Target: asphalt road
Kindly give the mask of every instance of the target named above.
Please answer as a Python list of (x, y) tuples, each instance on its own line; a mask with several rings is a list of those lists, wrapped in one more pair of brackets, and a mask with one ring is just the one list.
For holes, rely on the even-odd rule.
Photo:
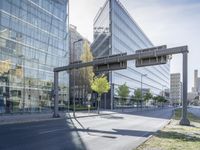
[(134, 112), (134, 114), (128, 113), (124, 114), (118, 113), (108, 115), (100, 116), (87, 117), (83, 118), (71, 119), (68, 118), (48, 121), (44, 121), (20, 124), (0, 125), (0, 150), (127, 150), (135, 148), (151, 135), (153, 133), (162, 127), (168, 122), (171, 115), (172, 109), (166, 109), (158, 111)]
[(198, 117), (200, 117), (200, 106), (190, 106), (188, 110), (188, 111), (192, 113)]

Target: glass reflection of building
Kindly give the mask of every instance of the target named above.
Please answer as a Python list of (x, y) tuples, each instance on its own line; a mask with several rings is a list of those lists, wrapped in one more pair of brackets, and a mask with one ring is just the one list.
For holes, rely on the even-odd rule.
[[(99, 57), (116, 54), (127, 52), (125, 53), (129, 54), (133, 54), (136, 50), (153, 46), (153, 45), (133, 19), (124, 7), (119, 1), (115, 0), (107, 0), (103, 7), (99, 11), (96, 16), (94, 20), (94, 24), (93, 28), (94, 32), (94, 41), (91, 46), (93, 53), (94, 57)], [(116, 89), (120, 85), (126, 83), (129, 88), (131, 92), (130, 95), (133, 95), (135, 89), (141, 88), (141, 78), (143, 78), (143, 91), (148, 89), (155, 95), (159, 94), (163, 90), (169, 88), (169, 79), (170, 75), (169, 68), (170, 67), (169, 63), (164, 65), (154, 66), (149, 67), (135, 68), (135, 61), (129, 61), (128, 66), (126, 70), (113, 71), (109, 73), (109, 80), (112, 86), (110, 93), (102, 99), (102, 103), (107, 102), (107, 108), (111, 106), (111, 100), (117, 97)], [(147, 76), (140, 77), (146, 74)]]
[[(71, 71), (69, 74), (69, 94), (71, 102), (72, 105), (73, 96), (75, 96), (75, 99), (76, 103), (81, 104), (85, 103), (87, 93), (86, 86), (88, 86), (84, 80), (86, 78), (84, 75), (83, 71), (80, 70), (82, 69), (77, 69), (74, 75), (74, 71)], [(70, 57), (70, 63), (81, 61), (81, 57), (84, 53), (84, 43), (87, 42), (90, 46), (90, 42), (85, 38), (77, 31), (77, 27), (71, 24), (70, 23), (69, 30), (69, 39)], [(81, 39), (83, 39), (83, 41), (75, 42)], [(74, 84), (74, 80), (75, 78), (75, 82)], [(77, 42), (74, 44), (72, 43)], [(75, 95), (74, 93), (75, 90)]]
[[(24, 111), (35, 111), (48, 110), (53, 106), (52, 99), (53, 71), (54, 67), (62, 66), (68, 64), (68, 0), (1, 0), (0, 3), (0, 113), (5, 111), (9, 112)], [(65, 72), (59, 74), (60, 79), (59, 84), (59, 88), (60, 96), (59, 105), (63, 107), (68, 99), (68, 74)]]

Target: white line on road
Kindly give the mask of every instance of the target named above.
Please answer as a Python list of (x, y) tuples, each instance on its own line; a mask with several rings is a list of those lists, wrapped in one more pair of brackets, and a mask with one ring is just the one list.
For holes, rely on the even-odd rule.
[(66, 130), (68, 128), (63, 128), (59, 129), (51, 130), (40, 132), (39, 131), (40, 136), (42, 134), (46, 134), (59, 131)]

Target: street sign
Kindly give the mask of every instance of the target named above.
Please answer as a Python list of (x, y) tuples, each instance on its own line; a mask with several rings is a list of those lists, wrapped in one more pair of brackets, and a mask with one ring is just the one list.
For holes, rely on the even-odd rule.
[[(182, 115), (181, 122), (180, 120), (179, 124), (184, 125), (190, 125), (190, 122), (187, 117), (187, 85), (188, 79), (187, 81), (188, 61), (188, 46), (184, 46), (169, 48), (167, 50), (166, 46), (159, 46), (157, 47), (139, 50), (134, 54), (126, 55), (127, 54), (122, 55), (122, 54), (101, 58), (97, 58), (96, 60), (88, 62), (84, 62), (80, 63), (72, 64), (66, 66), (58, 67), (54, 68), (54, 87), (55, 91), (54, 98), (54, 113), (53, 117), (57, 117), (59, 116), (58, 111), (58, 97), (59, 99), (58, 90), (58, 74), (59, 72), (69, 70), (92, 66), (96, 67), (97, 70), (100, 70), (102, 66), (103, 67), (107, 69), (114, 69), (118, 68), (119, 69), (124, 68), (124, 70), (127, 66), (127, 61), (132, 60), (137, 60), (136, 67), (141, 65), (145, 66), (150, 65), (156, 65), (166, 63), (170, 55), (182, 53), (183, 55), (183, 88)], [(147, 57), (149, 59), (154, 59), (151, 61), (146, 61)], [(140, 60), (145, 60), (143, 61)], [(115, 64), (114, 66), (112, 65)]]
[[(110, 71), (117, 70), (126, 69), (127, 67), (127, 61), (116, 60), (115, 62), (109, 63), (105, 63), (107, 62), (100, 64), (94, 66), (94, 71), (97, 72)], [(116, 57), (123, 56), (127, 55), (127, 53), (122, 53), (120, 54), (114, 55), (103, 57), (98, 58), (94, 59), (94, 61), (114, 58)]]
[[(157, 56), (156, 52), (159, 51), (166, 50), (167, 46), (166, 48), (166, 45), (164, 45), (162, 46), (154, 47), (145, 49), (139, 50), (136, 51), (136, 54), (139, 54), (139, 58), (137, 59), (136, 60), (135, 66), (138, 67), (150, 66), (155, 65), (166, 64), (168, 60), (168, 55), (165, 55)], [(149, 52), (155, 52), (154, 56), (153, 57), (141, 58), (140, 59), (140, 55), (143, 53), (146, 53)]]

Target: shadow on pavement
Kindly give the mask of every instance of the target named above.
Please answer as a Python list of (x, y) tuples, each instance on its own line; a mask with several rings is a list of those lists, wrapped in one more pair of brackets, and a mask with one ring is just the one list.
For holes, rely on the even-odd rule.
[(73, 122), (68, 119), (67, 121), (64, 119), (56, 119), (56, 120), (25, 123), (5, 125), (1, 125), (0, 128), (0, 150), (46, 150), (44, 149), (53, 150), (86, 150), (86, 148), (84, 144), (77, 131), (72, 129), (74, 129), (74, 127)]
[(90, 128), (86, 129), (76, 128), (77, 129), (72, 129), (80, 132), (86, 132), (90, 134), (91, 133), (96, 133), (105, 134), (116, 135), (127, 136), (131, 136), (144, 137), (148, 137), (150, 135), (154, 133), (155, 132), (145, 131), (132, 130), (116, 129), (111, 129), (114, 131), (107, 131), (92, 129), (88, 129)]

